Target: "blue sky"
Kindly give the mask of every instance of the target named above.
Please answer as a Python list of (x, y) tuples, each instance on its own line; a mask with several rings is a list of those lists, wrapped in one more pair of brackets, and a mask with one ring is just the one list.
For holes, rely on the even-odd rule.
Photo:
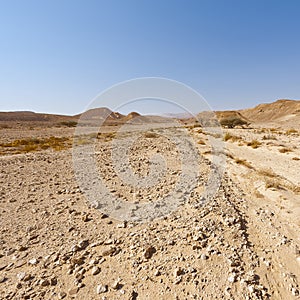
[[(120, 1), (65, 0), (31, 1), (0, 0), (0, 110), (32, 110), (38, 112), (73, 114), (83, 111), (94, 97), (102, 91), (119, 82), (139, 77), (164, 77), (183, 82), (199, 92), (208, 102), (213, 109), (232, 109), (250, 107), (262, 102), (270, 102), (281, 98), (300, 99), (300, 1), (261, 0), (257, 1), (230, 0), (184, 1), (171, 0), (157, 1), (134, 0)], [(113, 99), (102, 105), (114, 108)], [(197, 112), (197, 103), (190, 103)]]

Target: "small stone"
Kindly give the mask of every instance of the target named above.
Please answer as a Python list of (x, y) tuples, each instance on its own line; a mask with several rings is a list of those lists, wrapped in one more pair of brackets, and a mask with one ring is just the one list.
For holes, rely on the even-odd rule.
[(21, 281), (25, 278), (26, 274), (25, 272), (22, 272), (17, 274), (17, 278)]
[(36, 265), (38, 262), (38, 260), (34, 258), (30, 260), (29, 259), (28, 264), (32, 265)]
[(228, 281), (232, 283), (234, 283), (236, 280), (236, 274), (234, 273), (232, 274), (228, 277)]
[(202, 259), (200, 260), (207, 260), (208, 258), (209, 257), (205, 254), (201, 254), (200, 258)]
[(97, 266), (96, 266), (92, 268), (91, 273), (92, 275), (96, 275), (100, 273), (101, 269)]
[(29, 248), (28, 247), (21, 245), (20, 247), (19, 245), (18, 251), (23, 252), (21, 251), (25, 251)]
[(93, 260), (90, 260), (89, 265), (95, 265), (99, 263), (99, 260), (95, 259), (91, 259)]
[(26, 261), (23, 259), (18, 260), (16, 263), (15, 261), (14, 267), (17, 268), (18, 268), (26, 264)]
[(121, 279), (119, 277), (112, 285), (111, 287), (116, 290), (120, 289), (121, 287), (120, 283)]
[(156, 249), (152, 246), (151, 246), (147, 248), (144, 253), (144, 257), (147, 259), (150, 259), (156, 251)]
[(111, 247), (107, 249), (106, 249), (102, 252), (102, 256), (108, 256), (114, 254), (116, 252), (116, 248), (115, 247)]
[(69, 289), (68, 294), (72, 296), (73, 295), (77, 294), (79, 290), (79, 288), (77, 287), (75, 288), (73, 288)]
[(2, 283), (7, 279), (5, 277), (1, 276), (0, 277), (0, 283)]
[(89, 241), (87, 240), (83, 240), (79, 242), (78, 245), (80, 249), (80, 250), (84, 250), (89, 244)]
[(96, 290), (97, 294), (99, 294), (104, 293), (108, 291), (108, 286), (106, 285), (101, 285), (101, 284), (97, 286)]
[(57, 285), (57, 279), (58, 278), (54, 277), (50, 279), (50, 285), (53, 286)]
[(175, 269), (174, 272), (174, 277), (176, 277), (180, 276), (184, 274), (184, 271), (179, 267)]
[(299, 295), (299, 291), (295, 288), (292, 288), (291, 291), (293, 296), (298, 296)]
[(68, 295), (64, 292), (60, 292), (58, 295), (59, 300), (60, 299), (63, 299)]
[(49, 280), (47, 279), (41, 279), (39, 283), (40, 285), (46, 287), (44, 286), (49, 286), (50, 284)]
[(126, 228), (127, 226), (127, 222), (124, 221), (123, 223), (117, 224), (117, 228)]
[(84, 214), (86, 215), (83, 215), (82, 220), (85, 222), (91, 221), (93, 219), (91, 218), (90, 218), (88, 214)]

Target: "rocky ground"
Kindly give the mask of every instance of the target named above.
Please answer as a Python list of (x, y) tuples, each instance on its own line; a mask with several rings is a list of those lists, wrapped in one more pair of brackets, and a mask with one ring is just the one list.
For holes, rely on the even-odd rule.
[[(201, 153), (198, 183), (188, 200), (177, 210), (163, 218), (142, 224), (132, 221), (120, 221), (102, 213), (88, 202), (74, 175), (71, 149), (56, 151), (52, 149), (20, 154), (3, 154), (0, 158), (0, 210), (1, 214), (0, 267), (0, 299), (284, 299), (299, 299), (300, 254), (299, 221), (299, 176), (297, 172), (299, 164), (299, 132), (264, 131), (260, 128), (226, 130), (230, 134), (239, 138), (226, 139), (224, 153), (227, 157), (227, 167), (220, 186), (213, 199), (203, 204), (201, 195), (212, 165), (209, 138), (222, 140), (223, 136), (212, 136), (195, 127), (189, 131)], [(144, 176), (148, 173), (146, 144), (153, 152), (161, 152), (169, 158), (168, 171), (165, 180), (155, 190), (138, 192), (123, 185), (112, 171), (109, 159), (109, 139), (100, 139), (97, 151), (98, 164), (111, 191), (133, 201), (153, 201), (170, 191), (179, 173), (174, 147), (156, 136), (150, 135), (133, 146), (130, 158), (134, 171)], [(260, 142), (256, 149), (247, 144), (255, 139)], [(10, 137), (3, 128), (1, 135), (7, 141)], [(61, 135), (71, 135), (73, 131), (69, 130)], [(288, 147), (291, 151), (279, 152)]]

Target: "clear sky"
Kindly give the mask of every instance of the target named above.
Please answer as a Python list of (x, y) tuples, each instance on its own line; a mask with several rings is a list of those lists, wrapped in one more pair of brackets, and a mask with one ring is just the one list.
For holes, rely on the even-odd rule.
[[(209, 103), (213, 109), (225, 109), (251, 107), (261, 102), (270, 102), (280, 98), (300, 99), (300, 1), (254, 0), (200, 0), (196, 1), (158, 0), (119, 0), (96, 1), (88, 0), (36, 0), (0, 0), (0, 111), (11, 110), (30, 110), (38, 112), (73, 114), (84, 111), (91, 100), (100, 92), (119, 82), (137, 77), (160, 76), (180, 81), (197, 90)], [(102, 106), (110, 106), (108, 102)]]

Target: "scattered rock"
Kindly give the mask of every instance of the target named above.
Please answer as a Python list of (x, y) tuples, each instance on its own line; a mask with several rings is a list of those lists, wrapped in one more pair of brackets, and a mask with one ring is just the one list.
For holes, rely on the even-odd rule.
[(152, 246), (151, 246), (147, 248), (144, 253), (144, 257), (147, 259), (150, 259), (156, 251), (156, 249)]
[(201, 254), (200, 258), (202, 259), (200, 260), (207, 260), (208, 258), (209, 257), (205, 254)]
[(41, 279), (39, 283), (40, 285), (46, 287), (44, 286), (49, 286), (50, 285), (50, 281), (47, 279)]
[(60, 292), (59, 291), (58, 296), (59, 299), (63, 299), (68, 295), (64, 292)]
[(70, 296), (74, 295), (78, 293), (79, 289), (80, 288), (77, 287), (69, 289), (68, 293)]
[(93, 275), (96, 275), (100, 273), (101, 269), (97, 266), (94, 266), (91, 271), (92, 276)]
[(121, 283), (120, 285), (121, 280), (119, 277), (112, 285), (111, 287), (115, 290), (117, 290), (121, 288)]
[(30, 260), (29, 259), (28, 264), (32, 265), (36, 265), (38, 262), (38, 260), (34, 258)]
[(108, 286), (107, 285), (103, 285), (101, 284), (97, 286), (96, 290), (97, 294), (99, 294), (104, 293), (108, 291)]

